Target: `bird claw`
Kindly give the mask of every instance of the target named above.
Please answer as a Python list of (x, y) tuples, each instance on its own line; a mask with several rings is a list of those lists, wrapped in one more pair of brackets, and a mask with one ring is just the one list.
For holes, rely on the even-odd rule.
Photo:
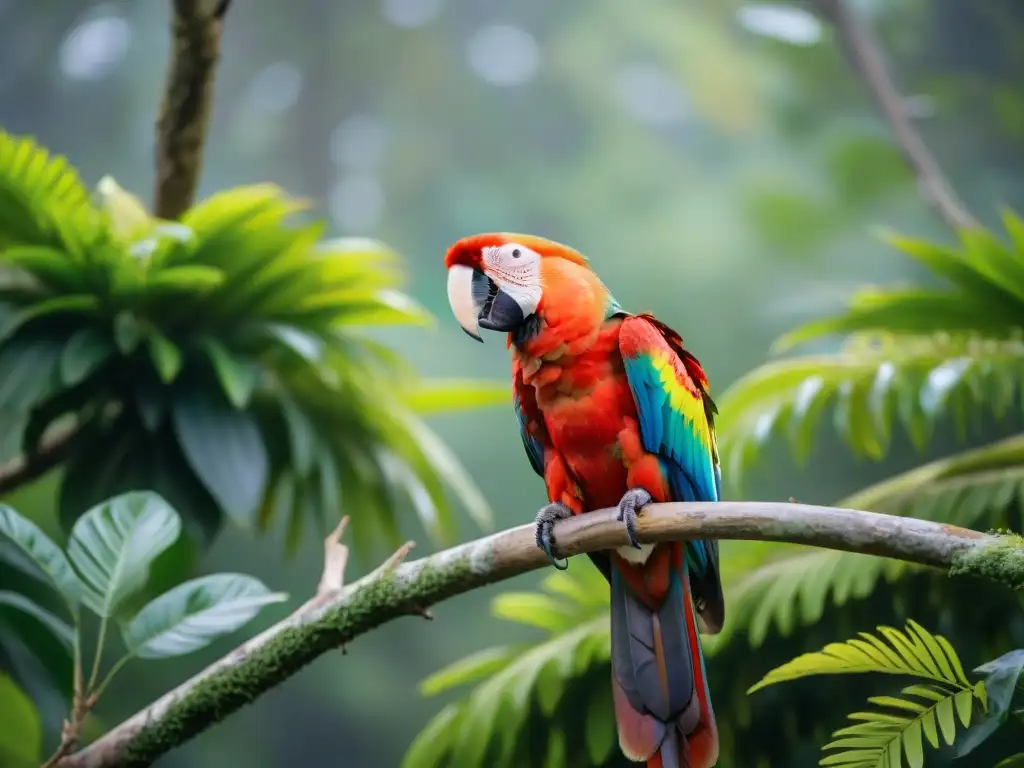
[(544, 506), (538, 512), (536, 518), (535, 536), (537, 545), (549, 558), (556, 569), (561, 570), (567, 570), (569, 560), (565, 559), (561, 565), (555, 553), (557, 545), (553, 533), (554, 524), (558, 521), (572, 516), (572, 511), (563, 504), (555, 502)]
[(618, 505), (619, 512), (617, 520), (625, 525), (631, 546), (637, 549), (642, 548), (636, 537), (636, 526), (637, 516), (641, 509), (653, 500), (651, 494), (641, 488), (635, 488), (627, 491), (623, 496)]

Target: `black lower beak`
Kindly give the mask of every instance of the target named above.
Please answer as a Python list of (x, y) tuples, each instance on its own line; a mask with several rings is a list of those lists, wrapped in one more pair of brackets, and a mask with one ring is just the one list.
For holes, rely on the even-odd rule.
[(518, 328), (524, 321), (525, 317), (522, 309), (514, 299), (503, 291), (499, 290), (492, 300), (488, 302), (479, 318), (479, 326), (484, 329), (501, 332), (511, 332)]

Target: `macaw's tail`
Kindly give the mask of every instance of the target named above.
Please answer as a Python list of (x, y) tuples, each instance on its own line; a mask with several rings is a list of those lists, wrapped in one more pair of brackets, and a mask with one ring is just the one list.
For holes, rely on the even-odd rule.
[(620, 747), (628, 759), (645, 763), (650, 768), (712, 768), (718, 761), (718, 735), (708, 689), (683, 544), (659, 545), (643, 565), (632, 565), (613, 555), (611, 575), (611, 651), (614, 703)]

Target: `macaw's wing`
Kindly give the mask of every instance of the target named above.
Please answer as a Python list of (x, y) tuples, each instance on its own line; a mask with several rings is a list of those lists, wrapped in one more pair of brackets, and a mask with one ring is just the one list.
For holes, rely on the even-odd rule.
[[(538, 475), (545, 477), (545, 452), (550, 449), (550, 441), (542, 413), (537, 404), (534, 386), (524, 383), (519, 360), (513, 357), (513, 405), (519, 422), (522, 441), (531, 465)], [(588, 557), (610, 583), (610, 560), (607, 554), (603, 552), (588, 553)]]
[(524, 383), (519, 360), (513, 357), (513, 404), (519, 423), (522, 441), (531, 465), (537, 474), (544, 478), (544, 445), (549, 443), (546, 427), (536, 401), (535, 391), (533, 386)]
[[(665, 469), (673, 497), (676, 501), (719, 501), (721, 491), (721, 477), (714, 423), (715, 406), (711, 399), (707, 379), (698, 361), (684, 349), (680, 335), (649, 315), (643, 314), (625, 318), (620, 329), (619, 343), (626, 375), (636, 404), (641, 440), (645, 450), (659, 456)], [(721, 584), (717, 540), (688, 542), (692, 593), (706, 633), (717, 633), (724, 622), (724, 601)]]

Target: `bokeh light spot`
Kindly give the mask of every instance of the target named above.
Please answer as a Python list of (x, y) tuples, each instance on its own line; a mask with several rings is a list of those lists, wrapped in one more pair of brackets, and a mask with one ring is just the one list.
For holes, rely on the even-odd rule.
[(383, 0), (382, 8), (384, 15), (388, 22), (397, 27), (409, 29), (423, 26), (438, 16), (443, 4), (441, 0)]
[(59, 61), (61, 69), (69, 79), (81, 81), (95, 81), (109, 75), (124, 58), (130, 42), (132, 30), (127, 21), (110, 9), (101, 6), (98, 11), (94, 10), (88, 19), (75, 26), (65, 38), (60, 50)]
[(374, 175), (363, 173), (355, 173), (346, 176), (339, 180), (330, 193), (329, 206), (331, 217), (342, 230), (349, 233), (365, 233), (371, 231), (377, 224), (383, 212), (385, 201), (385, 195), (379, 181)]
[(382, 162), (387, 150), (389, 139), (387, 127), (376, 117), (366, 114), (359, 114), (347, 118), (332, 131), (330, 138), (330, 155), (335, 167), (364, 170), (374, 168)]
[(625, 111), (640, 122), (657, 126), (665, 126), (683, 122), (687, 115), (687, 100), (678, 83), (665, 71), (659, 67), (647, 64), (632, 64), (624, 67), (615, 75), (614, 86), (617, 96)]
[(303, 76), (298, 67), (290, 62), (277, 62), (267, 66), (255, 75), (250, 83), (247, 94), (248, 107), (256, 111), (267, 114), (281, 114), (297, 104), (303, 85)]
[(490, 84), (508, 87), (522, 84), (533, 78), (538, 70), (540, 56), (539, 47), (534, 37), (523, 29), (514, 26), (501, 24), (483, 27), (474, 33), (467, 46), (467, 57), (469, 65), (476, 75)]
[(755, 4), (745, 6), (736, 13), (740, 24), (753, 33), (797, 45), (811, 45), (819, 42), (822, 36), (822, 25), (812, 14), (799, 8), (789, 6), (766, 4)]

